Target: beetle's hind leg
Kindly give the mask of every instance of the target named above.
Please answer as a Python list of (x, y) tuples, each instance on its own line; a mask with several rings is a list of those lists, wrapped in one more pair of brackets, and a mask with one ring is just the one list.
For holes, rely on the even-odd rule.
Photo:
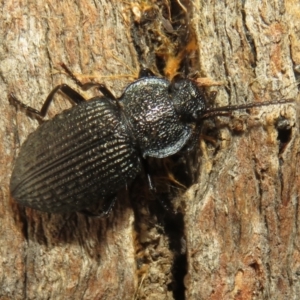
[(86, 101), (85, 98), (78, 93), (66, 84), (63, 84), (56, 86), (50, 93), (46, 99), (40, 111), (37, 110), (31, 107), (26, 105), (16, 98), (16, 96), (12, 93), (9, 94), (9, 100), (12, 105), (19, 106), (23, 108), (28, 112), (40, 118), (44, 118), (47, 112), (55, 94), (59, 91), (63, 92), (71, 101), (77, 104), (79, 104)]

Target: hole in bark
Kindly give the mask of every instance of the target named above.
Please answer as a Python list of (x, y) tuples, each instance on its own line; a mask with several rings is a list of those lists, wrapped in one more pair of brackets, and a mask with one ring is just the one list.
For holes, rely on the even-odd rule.
[(183, 215), (180, 213), (166, 218), (165, 229), (166, 233), (169, 237), (170, 241), (169, 244), (174, 256), (172, 268), (171, 270), (173, 279), (169, 285), (169, 289), (172, 290), (174, 299), (177, 300), (185, 299), (185, 294), (184, 277), (187, 271), (187, 261), (185, 244), (184, 235), (184, 226)]
[(290, 141), (291, 135), (291, 129), (280, 129), (282, 130), (278, 130), (278, 140), (282, 143), (288, 143)]
[(277, 139), (278, 139), (280, 143), (279, 148), (279, 152), (280, 154), (283, 153), (290, 140), (291, 140), (292, 130), (290, 123), (291, 122), (287, 119), (282, 117), (278, 119), (276, 126), (278, 134)]

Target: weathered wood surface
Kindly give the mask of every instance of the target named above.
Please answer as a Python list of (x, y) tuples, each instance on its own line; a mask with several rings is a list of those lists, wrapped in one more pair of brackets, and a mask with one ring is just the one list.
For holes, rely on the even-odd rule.
[[(183, 223), (177, 231), (184, 230), (179, 241), (186, 270), (174, 279), (178, 247), (171, 244), (172, 236), (162, 222), (150, 214), (151, 207), (138, 208), (135, 214), (127, 195), (122, 196), (107, 219), (94, 219), (79, 215), (65, 216), (47, 214), (19, 207), (9, 196), (8, 184), (14, 160), (23, 141), (39, 124), (8, 104), (7, 94), (12, 91), (26, 104), (39, 109), (52, 87), (63, 82), (76, 86), (60, 69), (59, 63), (64, 62), (76, 73), (94, 77), (120, 95), (123, 89), (137, 74), (141, 57), (149, 59), (149, 67), (155, 66), (154, 54), (145, 50), (150, 45), (136, 51), (132, 28), (134, 22), (139, 23), (139, 12), (145, 12), (153, 4), (157, 13), (165, 1), (155, 3), (116, 1), (45, 1), (26, 2), (6, 1), (1, 4), (0, 45), (0, 84), (1, 88), (0, 149), (1, 154), (0, 243), (0, 299), (182, 299), (184, 292), (186, 299), (298, 299), (300, 291), (299, 222), (299, 134), (298, 113), (293, 105), (273, 106), (236, 113), (230, 118), (220, 117), (211, 125), (216, 143), (202, 139), (195, 168), (199, 169), (196, 181), (179, 201), (184, 210)], [(300, 52), (299, 32), (300, 28), (299, 5), (297, 1), (243, 1), (218, 1), (211, 3), (204, 1), (180, 1), (187, 9), (186, 15), (190, 28), (196, 33), (198, 60), (194, 67), (201, 75), (224, 85), (211, 88), (218, 92), (215, 103), (221, 105), (287, 98), (297, 99), (298, 91), (295, 82), (299, 76)], [(59, 95), (49, 110), (48, 118), (71, 105)], [(140, 192), (140, 204), (146, 199)], [(87, 98), (95, 92), (83, 93)], [(89, 76), (79, 76), (84, 82)]]

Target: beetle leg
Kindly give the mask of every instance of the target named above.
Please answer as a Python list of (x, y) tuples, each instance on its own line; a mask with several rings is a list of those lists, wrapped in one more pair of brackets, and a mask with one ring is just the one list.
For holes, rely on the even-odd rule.
[(50, 93), (46, 99), (40, 111), (37, 110), (31, 107), (26, 105), (16, 98), (16, 96), (12, 93), (9, 94), (9, 99), (10, 103), (14, 105), (18, 105), (25, 109), (27, 111), (39, 117), (40, 117), (44, 118), (52, 101), (55, 94), (59, 91), (63, 92), (71, 101), (77, 104), (79, 104), (85, 101), (85, 98), (84, 98), (78, 93), (66, 84), (62, 84), (57, 86), (50, 92)]
[(82, 83), (72, 72), (64, 63), (60, 63), (61, 66), (70, 77), (81, 89), (85, 91), (93, 87), (95, 87), (106, 97), (110, 99), (116, 100), (116, 98), (110, 90), (103, 84), (95, 82), (92, 82)]
[(156, 190), (156, 189), (153, 184), (151, 177), (149, 165), (147, 159), (144, 158), (140, 161), (142, 161), (143, 168), (145, 173), (146, 174), (149, 187), (149, 189), (151, 192), (155, 192)]
[(155, 76), (154, 74), (150, 69), (146, 68), (141, 68), (139, 72), (139, 74), (138, 78), (148, 77)]
[(83, 210), (77, 211), (80, 213), (89, 217), (107, 217), (111, 211), (117, 199), (117, 195), (113, 195), (113, 196), (109, 198), (106, 202), (104, 206), (104, 208), (101, 212), (97, 213), (92, 213), (91, 211), (87, 210)]
[(117, 100), (116, 98), (110, 90), (103, 84), (92, 82), (87, 82), (80, 87), (85, 91), (93, 87), (95, 87), (106, 97), (113, 100)]

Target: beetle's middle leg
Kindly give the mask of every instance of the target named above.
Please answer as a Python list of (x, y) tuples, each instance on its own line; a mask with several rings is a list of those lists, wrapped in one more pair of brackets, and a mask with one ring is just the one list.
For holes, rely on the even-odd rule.
[(113, 100), (117, 100), (116, 98), (110, 90), (103, 84), (95, 82), (92, 82), (82, 83), (73, 73), (64, 63), (60, 63), (61, 66), (70, 77), (81, 89), (85, 91), (93, 87), (95, 87), (106, 97)]
[(26, 105), (16, 98), (16, 96), (12, 93), (9, 94), (9, 99), (10, 103), (14, 105), (18, 105), (23, 108), (27, 111), (40, 118), (44, 118), (47, 112), (55, 94), (59, 91), (63, 92), (70, 100), (76, 104), (79, 104), (86, 101), (86, 99), (73, 89), (67, 85), (66, 84), (63, 84), (56, 86), (50, 93), (46, 99), (40, 111)]
[(98, 218), (108, 217), (108, 216), (116, 202), (117, 198), (117, 196), (118, 195), (114, 194), (105, 201), (104, 206), (104, 208), (100, 210), (102, 211), (93, 212), (87, 209), (84, 209), (77, 212), (80, 213), (89, 217), (100, 217)]

